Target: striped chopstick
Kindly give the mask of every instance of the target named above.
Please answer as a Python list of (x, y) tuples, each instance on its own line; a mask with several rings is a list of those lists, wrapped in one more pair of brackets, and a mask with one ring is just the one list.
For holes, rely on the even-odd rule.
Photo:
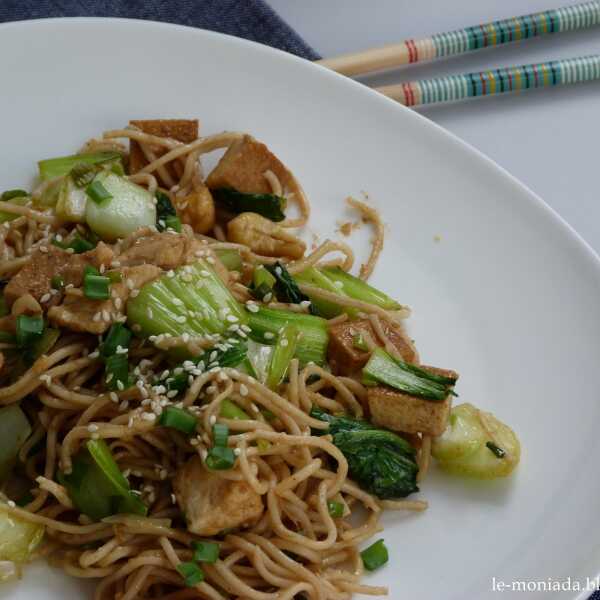
[(365, 51), (317, 61), (320, 64), (340, 73), (350, 76), (427, 60), (466, 53), (483, 48), (497, 46), (524, 39), (555, 33), (578, 30), (600, 25), (600, 0), (594, 0), (583, 3), (493, 22), (435, 35), (421, 40), (407, 40), (401, 43)]
[(596, 80), (600, 80), (600, 54), (582, 57), (518, 66), (502, 68), (486, 71), (421, 80), (376, 88), (376, 90), (394, 99), (407, 106), (412, 106), (454, 101), (529, 89), (571, 84)]

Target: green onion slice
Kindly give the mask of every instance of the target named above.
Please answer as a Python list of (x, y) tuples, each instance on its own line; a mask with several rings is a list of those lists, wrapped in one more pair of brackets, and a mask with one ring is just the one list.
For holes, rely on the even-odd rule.
[(388, 562), (389, 558), (388, 552), (383, 539), (380, 539), (363, 551), (361, 553), (361, 558), (366, 569), (370, 571), (376, 570)]

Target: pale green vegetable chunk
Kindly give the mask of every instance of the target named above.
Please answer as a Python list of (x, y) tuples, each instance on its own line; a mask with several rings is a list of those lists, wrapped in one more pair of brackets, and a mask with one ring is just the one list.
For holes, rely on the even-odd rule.
[(452, 409), (447, 430), (432, 442), (432, 454), (439, 462), (441, 468), (450, 473), (481, 479), (491, 479), (508, 476), (516, 467), (520, 459), (520, 443), (512, 429), (491, 414), (480, 410), (470, 404), (466, 403), (457, 406)]
[(99, 182), (112, 197), (99, 203), (89, 199), (86, 206), (85, 219), (90, 228), (102, 238), (107, 241), (111, 241), (128, 236), (140, 227), (153, 227), (156, 223), (156, 210), (153, 195), (143, 188), (110, 171), (106, 170), (98, 174), (94, 181)]
[(26, 521), (9, 514), (6, 510), (6, 505), (0, 502), (0, 561), (12, 561), (16, 563), (22, 563), (27, 561), (43, 537), (44, 531), (44, 526)]
[(63, 179), (58, 192), (58, 197), (55, 209), (56, 215), (62, 219), (69, 222), (83, 223), (85, 221), (86, 207), (88, 198), (84, 188), (77, 187), (71, 177), (68, 176)]

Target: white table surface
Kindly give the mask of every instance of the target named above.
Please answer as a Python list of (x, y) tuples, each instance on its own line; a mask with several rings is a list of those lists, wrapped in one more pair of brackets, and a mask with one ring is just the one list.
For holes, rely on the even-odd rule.
[[(598, 186), (600, 171), (600, 81), (574, 86), (511, 94), (450, 105), (440, 105), (417, 109), (424, 115), (465, 140), (497, 162), (545, 200), (600, 254), (600, 192)], [(504, 18), (575, 3), (568, 0), (424, 0), (410, 2), (406, 0), (269, 0), (272, 7), (324, 57), (368, 48)], [(600, 28), (554, 35), (374, 76), (364, 80), (376, 85), (442, 75), (600, 53)]]

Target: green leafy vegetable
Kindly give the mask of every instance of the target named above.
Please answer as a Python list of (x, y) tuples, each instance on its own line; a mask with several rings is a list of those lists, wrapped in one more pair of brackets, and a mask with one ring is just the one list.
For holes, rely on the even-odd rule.
[(102, 192), (98, 197), (105, 198), (100, 202), (87, 202), (85, 209), (85, 220), (92, 231), (98, 234), (103, 239), (110, 241), (125, 237), (141, 227), (151, 227), (156, 225), (156, 209), (153, 196), (144, 188), (108, 170), (103, 170), (95, 178), (93, 184), (96, 190), (100, 190), (100, 185), (106, 191), (107, 195)]
[(0, 197), (0, 201), (12, 201), (17, 198), (30, 197), (27, 191), (20, 189), (10, 189), (12, 190), (7, 190), (2, 193)]
[[(309, 267), (300, 273), (296, 274), (295, 278), (297, 282), (317, 287), (323, 290), (337, 295), (343, 298), (348, 296), (341, 288), (335, 285), (333, 281), (317, 268), (313, 267)], [(308, 295), (313, 307), (317, 309), (320, 315), (326, 318), (332, 318), (346, 312), (349, 316), (353, 318), (357, 316), (358, 310), (350, 307), (346, 307), (329, 300), (324, 300), (315, 296)]]
[(377, 569), (387, 563), (389, 559), (388, 552), (383, 539), (380, 539), (363, 551), (361, 553), (361, 557), (364, 565), (367, 570), (372, 571)]
[(66, 175), (78, 164), (85, 165), (97, 165), (121, 161), (121, 156), (118, 152), (106, 151), (101, 152), (87, 153), (42, 160), (38, 162), (39, 173), (42, 181), (47, 181), (47, 180)]
[(26, 562), (30, 559), (31, 555), (42, 539), (44, 534), (44, 526), (24, 520), (8, 513), (6, 504), (0, 502), (0, 561), (11, 561), (18, 564)]
[(339, 267), (325, 267), (320, 270), (324, 275), (332, 281), (339, 291), (352, 298), (378, 306), (387, 310), (399, 310), (403, 306), (384, 293), (371, 286), (364, 281), (346, 272)]
[(273, 277), (275, 281), (273, 288), (275, 292), (277, 299), (286, 303), (298, 304), (304, 301), (309, 301), (309, 298), (301, 292), (295, 280), (281, 263), (277, 262), (273, 265), (269, 265), (265, 267)]
[(16, 460), (19, 450), (31, 433), (31, 428), (28, 419), (18, 404), (11, 404), (0, 409), (0, 482), (4, 480), (9, 474)]
[(324, 364), (326, 360), (326, 354), (329, 337), (327, 323), (325, 319), (316, 316), (277, 309), (265, 308), (261, 306), (257, 312), (248, 312), (249, 324), (251, 330), (250, 337), (257, 342), (264, 344), (274, 344), (280, 329), (289, 324), (294, 324), (302, 334), (297, 341), (295, 355), (303, 365), (312, 361), (318, 364)]
[(178, 430), (188, 435), (194, 434), (198, 421), (196, 417), (187, 410), (173, 406), (167, 406), (162, 412), (158, 422), (161, 426), (168, 427)]
[(143, 286), (138, 296), (129, 300), (127, 304), (128, 319), (141, 328), (140, 335), (145, 336), (168, 334), (180, 336), (186, 333), (190, 335), (222, 334), (246, 324), (247, 320), (246, 313), (206, 261), (199, 259), (193, 264), (182, 267)]
[(56, 246), (66, 250), (71, 249), (77, 254), (83, 253), (94, 249), (96, 244), (89, 240), (76, 233), (69, 242), (58, 241), (57, 239), (53, 239), (51, 243)]
[(189, 587), (193, 587), (204, 581), (204, 574), (201, 568), (194, 562), (182, 562), (178, 564), (176, 568), (177, 570), (183, 578), (186, 586)]
[(76, 163), (68, 174), (70, 176), (77, 187), (83, 188), (91, 184), (99, 170), (98, 166), (82, 163)]
[(364, 351), (368, 351), (369, 347), (364, 338), (362, 334), (363, 333), (358, 333), (353, 336), (353, 347), (359, 350)]
[(193, 559), (198, 562), (203, 562), (211, 564), (214, 564), (218, 559), (220, 551), (220, 547), (218, 543), (212, 542), (192, 542), (192, 547), (194, 551)]
[(219, 188), (211, 191), (216, 204), (230, 212), (236, 214), (247, 212), (253, 212), (262, 216), (275, 222), (279, 222), (285, 219), (285, 215), (286, 199), (282, 197), (271, 194), (257, 194), (243, 193), (231, 188)]
[(314, 435), (332, 434), (333, 442), (345, 456), (348, 462), (350, 476), (364, 489), (382, 499), (404, 497), (418, 490), (416, 479), (418, 468), (415, 458), (415, 450), (408, 442), (393, 432), (377, 428), (368, 422), (343, 416), (333, 416), (314, 406), (310, 413), (312, 417), (329, 423), (329, 431), (314, 430)]
[(124, 349), (128, 349), (132, 336), (132, 332), (123, 323), (114, 323), (111, 327), (99, 347), (100, 354), (104, 359), (115, 354), (119, 348)]
[(72, 472), (68, 474), (60, 474), (59, 479), (66, 487), (72, 501), (79, 511), (96, 521), (117, 513), (126, 513), (144, 516), (147, 512), (147, 508), (141, 500), (131, 492), (129, 483), (120, 471), (105, 442), (100, 440), (89, 440), (84, 448), (74, 457)]
[(516, 467), (520, 460), (520, 443), (512, 429), (492, 415), (481, 411), (471, 404), (465, 403), (452, 408), (448, 427), (442, 435), (434, 438), (432, 445), (432, 454), (442, 469), (450, 473), (480, 479), (491, 479), (508, 476)]
[(223, 265), (230, 271), (242, 271), (243, 262), (240, 254), (237, 250), (233, 249), (229, 249), (218, 249), (214, 252)]
[(424, 398), (435, 401), (444, 401), (449, 394), (455, 395), (451, 389), (457, 379), (437, 375), (393, 357), (381, 348), (376, 348), (372, 353), (370, 359), (363, 369), (363, 382), (367, 385), (375, 385), (379, 383), (395, 388), (407, 394)]
[[(29, 196), (17, 196), (19, 197), (14, 197), (8, 201), (9, 204), (13, 204), (19, 206), (24, 206), (31, 200)], [(20, 216), (19, 214), (11, 213), (0, 210), (0, 223), (8, 222), (17, 218)]]
[(276, 390), (283, 381), (287, 373), (290, 362), (294, 356), (299, 335), (299, 330), (294, 324), (287, 324), (279, 332), (267, 373), (266, 382), (267, 387)]

